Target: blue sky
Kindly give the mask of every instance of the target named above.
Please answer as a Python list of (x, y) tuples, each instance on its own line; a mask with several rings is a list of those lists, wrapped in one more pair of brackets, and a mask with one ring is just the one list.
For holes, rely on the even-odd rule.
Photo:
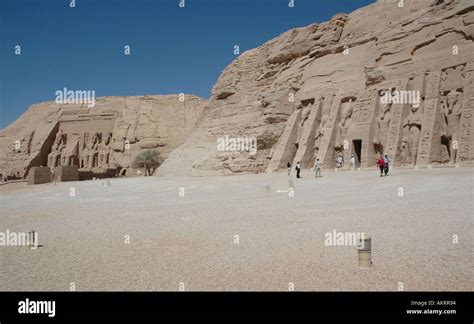
[[(236, 57), (233, 52), (235, 45), (240, 45), (241, 52), (256, 47), (290, 29), (328, 20), (336, 13), (349, 12), (374, 2), (374, 0), (295, 0), (294, 8), (288, 8), (288, 0), (185, 0), (185, 9), (178, 6), (179, 0), (76, 0), (76, 8), (69, 7), (70, 0), (0, 0), (0, 129), (14, 121), (33, 103), (54, 100), (56, 91), (65, 87), (74, 90), (94, 90), (97, 96), (167, 94), (184, 92), (208, 98), (212, 87), (223, 69)], [(131, 56), (124, 55), (124, 45), (131, 46)], [(21, 55), (15, 55), (15, 45), (21, 45)]]

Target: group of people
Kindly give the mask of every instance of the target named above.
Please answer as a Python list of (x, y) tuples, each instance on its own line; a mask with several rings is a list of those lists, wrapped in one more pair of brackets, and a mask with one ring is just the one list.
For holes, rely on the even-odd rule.
[(380, 170), (380, 177), (387, 176), (388, 176), (389, 168), (389, 164), (390, 160), (387, 153), (386, 152), (383, 156), (382, 153), (377, 161), (377, 164)]
[[(344, 159), (342, 155), (343, 154), (339, 154), (336, 158), (336, 168), (342, 168), (344, 164)], [(356, 166), (356, 160), (354, 155), (351, 155), (350, 162), (351, 171), (352, 170), (354, 170)]]
[[(382, 155), (381, 154), (379, 160), (378, 158), (376, 162), (380, 170), (380, 177), (388, 176), (390, 160), (387, 153), (386, 153)], [(314, 165), (315, 177), (322, 177), (321, 172), (322, 166), (321, 161), (317, 158)], [(301, 178), (301, 162), (298, 161), (295, 166), (296, 174), (296, 178)], [(336, 159), (336, 164), (337, 168), (342, 167), (343, 163), (342, 155), (339, 155)], [(354, 155), (352, 155), (350, 160), (351, 166), (351, 170), (354, 170), (356, 161)], [(287, 162), (287, 168), (288, 176), (292, 175), (291, 174), (291, 162)]]
[[(322, 165), (318, 157), (315, 162), (314, 169), (315, 173), (315, 177), (322, 177), (321, 173)], [(298, 178), (302, 178), (301, 175), (301, 163), (298, 161), (296, 164), (295, 168), (296, 172), (296, 177)], [(289, 177), (291, 174), (291, 164), (289, 161), (287, 164), (288, 174)]]

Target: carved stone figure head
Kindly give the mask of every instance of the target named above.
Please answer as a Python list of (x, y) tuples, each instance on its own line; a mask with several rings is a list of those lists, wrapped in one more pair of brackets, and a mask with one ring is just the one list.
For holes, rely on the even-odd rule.
[(110, 142), (112, 137), (112, 133), (110, 132), (106, 132), (108, 133), (105, 133), (103, 141), (107, 146)]
[(92, 137), (90, 138), (90, 142), (88, 143), (93, 144), (94, 144), (98, 142), (99, 141), (99, 137), (98, 133), (93, 133)]
[(342, 103), (341, 106), (341, 113), (342, 119), (345, 119), (351, 117), (353, 111), (353, 107), (352, 103), (353, 101), (351, 98), (350, 101)]
[(320, 127), (323, 127), (326, 123), (328, 119), (328, 115), (326, 114), (327, 115), (323, 115), (321, 120)]
[(56, 136), (56, 142), (58, 143), (62, 140), (64, 139), (64, 134), (62, 129), (59, 129), (59, 131)]
[(451, 111), (453, 107), (457, 102), (459, 98), (459, 94), (458, 92), (454, 90), (450, 90), (446, 96), (447, 100), (448, 107), (449, 111)]
[(411, 107), (411, 111), (412, 113), (416, 113), (419, 109), (420, 108), (420, 104), (412, 104)]

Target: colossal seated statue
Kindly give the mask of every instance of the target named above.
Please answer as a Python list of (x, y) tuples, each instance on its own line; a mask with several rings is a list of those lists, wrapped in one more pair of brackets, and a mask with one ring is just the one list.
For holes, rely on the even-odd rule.
[(97, 166), (97, 157), (99, 141), (99, 137), (97, 133), (94, 133), (91, 137), (87, 132), (84, 136), (84, 148), (81, 153), (81, 160), (80, 167), (84, 169), (91, 169)]
[(48, 155), (48, 166), (51, 167), (55, 167), (61, 164), (61, 155), (66, 145), (66, 136), (63, 132), (61, 128), (58, 133), (56, 135), (55, 140), (51, 149), (51, 153), (49, 154)]
[(111, 132), (107, 132), (103, 137), (98, 149), (98, 166), (101, 168), (107, 168), (109, 165), (110, 150), (112, 138), (112, 134)]
[(62, 161), (61, 165), (64, 166), (78, 165), (79, 155), (79, 139), (76, 134), (76, 138), (70, 140), (66, 146), (66, 147), (63, 152), (62, 157)]

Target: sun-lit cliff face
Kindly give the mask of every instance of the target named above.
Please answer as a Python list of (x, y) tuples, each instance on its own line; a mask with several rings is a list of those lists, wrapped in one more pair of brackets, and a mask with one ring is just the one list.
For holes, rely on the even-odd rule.
[[(399, 6), (400, 1), (384, 0), (350, 13), (336, 15), (328, 22), (291, 30), (257, 48), (244, 52), (223, 71), (213, 89), (209, 104), (209, 111), (184, 144), (172, 152), (158, 172), (163, 175), (197, 175), (273, 171), (301, 161), (304, 167), (311, 167), (318, 157), (325, 167), (333, 167), (337, 156), (341, 155), (348, 161), (353, 154), (360, 166), (373, 166), (376, 155), (387, 152), (396, 165), (419, 166), (447, 163), (464, 163), (474, 159), (472, 111), (474, 96), (474, 7), (471, 0), (443, 0), (404, 1), (403, 7)], [(231, 152), (219, 150), (217, 143), (226, 136), (237, 139), (255, 138), (257, 147), (257, 154), (241, 148)]]
[(95, 107), (88, 107), (88, 103), (65, 103), (47, 102), (33, 105), (16, 121), (0, 132), (0, 173), (5, 177), (24, 177), (30, 168), (36, 166), (55, 166), (76, 165), (80, 169), (104, 173), (108, 169), (121, 168), (124, 175), (129, 171), (134, 157), (141, 152), (151, 149), (158, 149), (164, 159), (171, 151), (184, 142), (204, 112), (206, 100), (190, 95), (165, 95), (163, 96), (106, 97), (96, 99)]
[(166, 160), (155, 174), (170, 176), (223, 174), (275, 171), (300, 161), (304, 167), (312, 167), (318, 158), (326, 169), (334, 167), (336, 158), (340, 156), (347, 162), (354, 156), (357, 166), (370, 167), (381, 153), (387, 153), (395, 166), (420, 166), (451, 164), (467, 164), (474, 161), (473, 107), (474, 103), (474, 6), (471, 0), (425, 0), (409, 1), (383, 0), (348, 14), (336, 14), (330, 21), (291, 30), (257, 48), (244, 52), (223, 71), (213, 89), (209, 101), (188, 94), (183, 101), (177, 96), (107, 97), (98, 99), (94, 107), (90, 108), (85, 104), (58, 104), (51, 102), (34, 105), (14, 123), (0, 132), (0, 172), (4, 176), (18, 175), (22, 178), (32, 166), (76, 165), (81, 169), (130, 168), (131, 162), (138, 153), (148, 149), (158, 149)]

